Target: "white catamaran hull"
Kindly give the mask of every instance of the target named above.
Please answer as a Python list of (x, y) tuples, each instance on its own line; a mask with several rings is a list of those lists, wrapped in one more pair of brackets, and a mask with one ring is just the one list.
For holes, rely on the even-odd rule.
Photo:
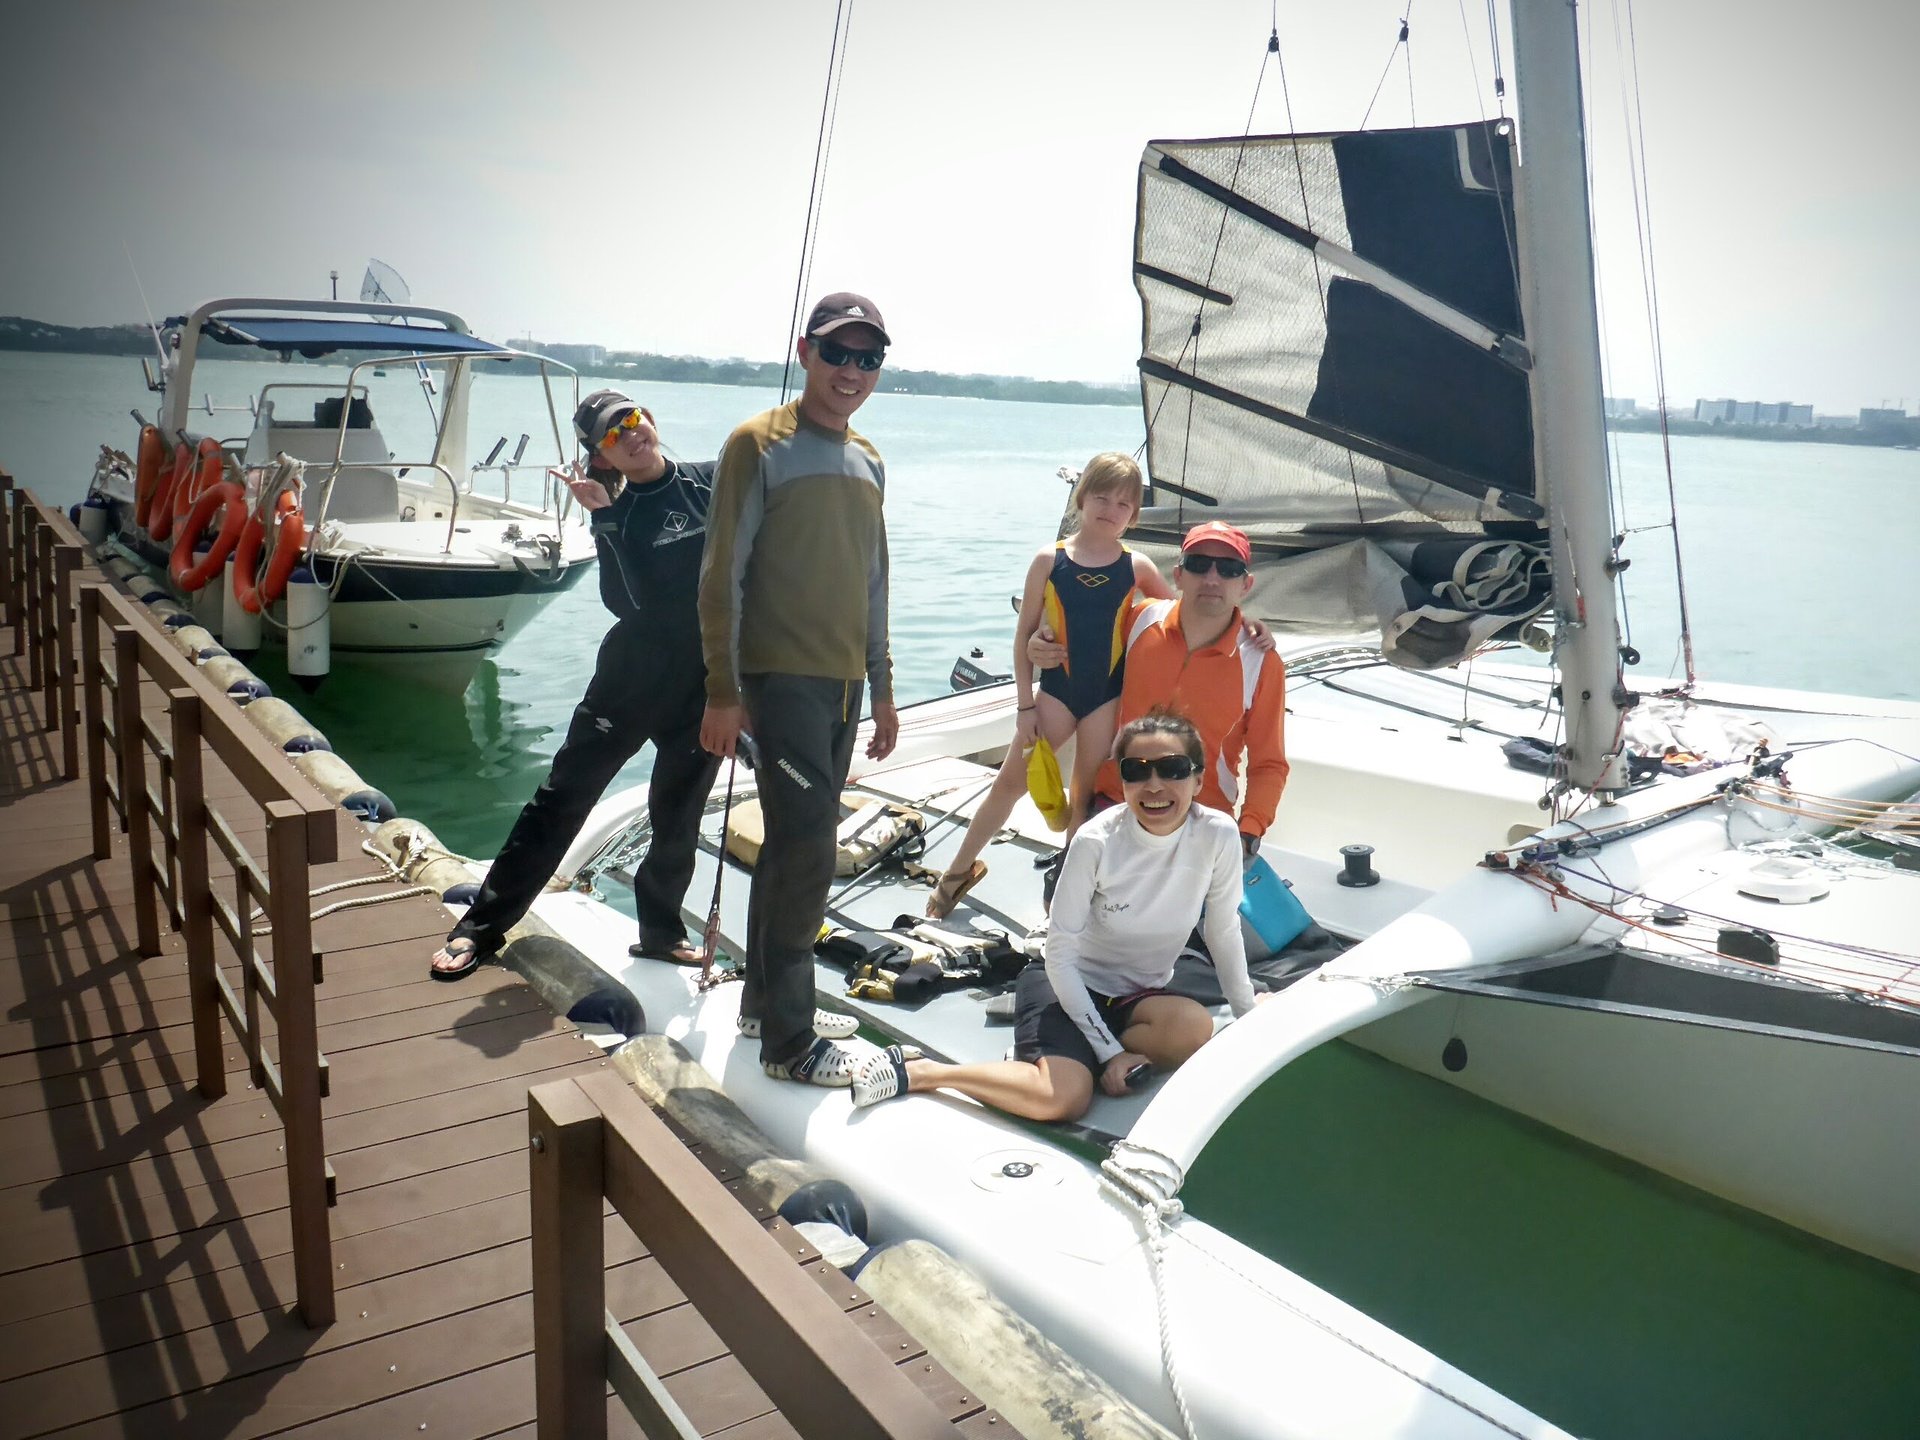
[[(1141, 1216), (1103, 1184), (1097, 1168), (983, 1107), (946, 1096), (855, 1111), (847, 1094), (772, 1081), (759, 1070), (758, 1044), (735, 1035), (739, 986), (699, 993), (690, 972), (654, 962), (603, 962), (645, 1006), (649, 1027), (681, 1041), (777, 1145), (848, 1181), (866, 1202), (874, 1239), (928, 1238), (966, 1261), (1016, 1310), (1177, 1432), (1180, 1421), (1164, 1377), (1153, 1257)], [(1162, 1276), (1177, 1371), (1200, 1435), (1230, 1440), (1289, 1440), (1293, 1437), (1551, 1437), (1562, 1432), (1351, 1307), (1200, 1221), (1182, 1215), (1169, 1223)], [(583, 895), (545, 895), (537, 907), (543, 919), (598, 958), (623, 954), (632, 921)]]
[[(1354, 1043), (1586, 1142), (1875, 1258), (1920, 1271), (1920, 1151), (1909, 1141), (1920, 1132), (1920, 1064), (1913, 1056), (1752, 1030), (1585, 1010), (1434, 993), (1430, 999), (1353, 1033)], [(1455, 1074), (1440, 1059), (1447, 1042), (1457, 1037), (1466, 1045), (1467, 1064)]]
[[(1377, 704), (1351, 676), (1343, 694), (1302, 684), (1288, 727), (1292, 778), (1266, 855), (1321, 922), (1361, 943), (1230, 1027), (1156, 1090), (1136, 1122), (1095, 1111), (1089, 1127), (1173, 1159), (1175, 1181), (1234, 1107), (1285, 1064), (1332, 1038), (1344, 1039), (1724, 1198), (1890, 1262), (1920, 1269), (1920, 1159), (1892, 1138), (1920, 1130), (1920, 1053), (1721, 1017), (1660, 1018), (1625, 1005), (1578, 1007), (1438, 989), (1454, 977), (1607, 939), (1623, 927), (1477, 861), (1535, 819), (1539, 779), (1506, 768), (1496, 734), (1413, 717), (1403, 703)], [(1102, 1187), (1095, 1169), (1039, 1134), (953, 1097), (917, 1097), (854, 1113), (844, 1097), (765, 1080), (753, 1048), (734, 1044), (735, 986), (700, 995), (682, 970), (623, 957), (632, 921), (578, 893), (543, 896), (541, 916), (635, 991), (653, 1028), (681, 1039), (777, 1143), (843, 1177), (865, 1196), (883, 1236), (923, 1235), (965, 1259), (1046, 1332), (1169, 1421), (1153, 1280), (1141, 1218)], [(1484, 1434), (1480, 1410), (1525, 1433), (1545, 1433), (1457, 1371), (1185, 1215), (1173, 1223), (1168, 1278), (1175, 1363), (1207, 1434)], [(1784, 907), (1722, 894), (1757, 857), (1729, 847), (1726, 807), (1712, 792), (1726, 770), (1661, 783), (1588, 818), (1594, 826), (1626, 823), (1699, 800), (1695, 809), (1568, 864), (1653, 896), (1672, 897), (1743, 924), (1759, 912), (1784, 932), (1795, 917), (1880, 944), (1903, 924), (1911, 876), (1841, 879), (1816, 907)], [(918, 799), (926, 768), (964, 756), (991, 761), (1013, 728), (1010, 686), (907, 707), (898, 754), (857, 781), (870, 792)], [(1789, 771), (1809, 792), (1895, 798), (1920, 787), (1920, 716), (1895, 704), (1871, 724), (1908, 744), (1830, 743), (1810, 747)], [(958, 1044), (927, 1033), (925, 1014), (846, 1001), (823, 977), (821, 999), (957, 1059), (998, 1058), (1011, 1032), (986, 1028)], [(630, 791), (607, 800), (561, 869), (568, 874), (643, 807)], [(1333, 840), (1372, 842), (1383, 880), (1360, 890), (1339, 886)], [(1532, 711), (1541, 677), (1512, 672), (1476, 703), (1484, 715)], [(1815, 697), (1743, 692), (1742, 700), (1836, 725), (1867, 724), (1846, 701), (1822, 718)], [(1690, 964), (1725, 984), (1752, 987), (1751, 968), (1706, 958)], [(736, 954), (743, 883), (735, 877), (724, 934)], [(988, 854), (999, 876), (1020, 876), (1023, 856), (1011, 847)], [(1816, 995), (1798, 1002), (1848, 1011), (1857, 1001)], [(1443, 1060), (1455, 1038), (1465, 1047), (1460, 1069)], [(1388, 673), (1381, 683), (1451, 683)], [(1003, 1173), (1010, 1160), (1035, 1167), (1019, 1180)], [(1277, 847), (1312, 836), (1314, 854)], [(955, 785), (963, 814), (978, 791)]]

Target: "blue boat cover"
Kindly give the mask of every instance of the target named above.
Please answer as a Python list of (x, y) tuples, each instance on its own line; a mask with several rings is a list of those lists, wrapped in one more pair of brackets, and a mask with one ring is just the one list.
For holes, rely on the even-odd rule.
[[(312, 358), (342, 350), (376, 351), (396, 354), (460, 352), (467, 353), (502, 352), (502, 347), (474, 336), (438, 328), (397, 323), (386, 324), (365, 320), (340, 320), (317, 317), (259, 317), (233, 316), (209, 319), (205, 333), (223, 343), (249, 346)], [(184, 317), (168, 321), (169, 325), (185, 324)]]

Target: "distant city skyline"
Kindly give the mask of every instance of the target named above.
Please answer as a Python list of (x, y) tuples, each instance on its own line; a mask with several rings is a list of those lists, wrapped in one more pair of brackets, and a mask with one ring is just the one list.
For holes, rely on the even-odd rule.
[[(326, 294), (329, 269), (351, 287), (375, 255), (400, 269), (417, 299), (463, 312), (478, 329), (665, 353), (773, 358), (785, 353), (835, 4), (828, 0), (749, 0), (608, 14), (579, 0), (548, 3), (176, 0), (166, 5), (11, 2), (0, 189), (9, 202), (8, 264), (0, 272), (0, 310), (72, 325), (116, 323), (149, 304), (160, 315), (220, 294)], [(1260, 78), (1255, 131), (1352, 129), (1370, 105), (1374, 127), (1475, 119), (1496, 112), (1485, 9), (1417, 9), (1406, 49), (1395, 44), (1406, 0), (1279, 8), (1284, 81), (1265, 55), (1271, 0), (1190, 0), (1175, 13), (1156, 0), (979, 0), (962, 14), (917, 0), (855, 5), (808, 288), (864, 290), (885, 310), (901, 366), (1128, 384), (1141, 327), (1130, 271), (1136, 163), (1150, 137), (1240, 133)], [(1582, 7), (1607, 389), (1654, 394), (1636, 210), (1654, 242), (1670, 405), (1724, 395), (1788, 398), (1834, 414), (1920, 394), (1920, 327), (1912, 280), (1920, 201), (1909, 158), (1920, 98), (1906, 71), (1920, 47), (1920, 7), (1831, 0), (1812, 17), (1799, 5), (1669, 0), (1635, 15), (1640, 91), (1623, 86), (1615, 6)], [(1646, 194), (1636, 198), (1623, 118), (1638, 110), (1647, 123)]]

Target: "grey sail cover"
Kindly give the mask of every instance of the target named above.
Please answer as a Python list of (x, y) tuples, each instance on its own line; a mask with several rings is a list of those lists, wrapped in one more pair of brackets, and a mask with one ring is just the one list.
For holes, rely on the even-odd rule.
[(1335, 135), (1152, 142), (1141, 164), (1134, 271), (1143, 309), (1141, 376), (1152, 490), (1135, 537), (1157, 559), (1170, 559), (1188, 525), (1219, 518), (1246, 529), (1254, 543), (1258, 584), (1248, 609), (1287, 633), (1376, 636), (1390, 660), (1416, 669), (1451, 664), (1543, 607), (1550, 590), (1542, 512), (1536, 500), (1527, 354), (1515, 257), (1510, 126), (1494, 123)]

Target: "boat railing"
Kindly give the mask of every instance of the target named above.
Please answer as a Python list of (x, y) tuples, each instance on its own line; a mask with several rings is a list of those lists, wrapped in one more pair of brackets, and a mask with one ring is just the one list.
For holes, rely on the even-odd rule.
[[(322, 977), (321, 957), (312, 948), (309, 869), (337, 858), (336, 808), (297, 777), (281, 754), (181, 654), (152, 620), (109, 583), (79, 578), (85, 548), (70, 524), (0, 472), (5, 532), (0, 537), (0, 592), (36, 689), (44, 686), (46, 724), (63, 729), (65, 776), (78, 776), (82, 730), (93, 858), (111, 858), (117, 817), (131, 871), (136, 955), (161, 954), (161, 904), (185, 943), (196, 1089), (210, 1101), (228, 1092), (221, 1026), (223, 1014), (246, 1056), (248, 1080), (272, 1104), (281, 1123), (298, 1309), (309, 1326), (328, 1325), (336, 1314), (328, 1212), (335, 1181), (324, 1151), (321, 1102), (328, 1089), (328, 1063), (318, 1048), (314, 989)], [(219, 850), (232, 874), (233, 903), (216, 893), (209, 865), (209, 842)], [(212, 804), (205, 785), (209, 754), (237, 781)], [(225, 936), (241, 983), (237, 994), (215, 951), (215, 927)], [(264, 819), (264, 858), (251, 853), (239, 832), (254, 830), (249, 810)], [(263, 1010), (273, 1023), (272, 1051), (263, 1032)], [(267, 962), (255, 943), (264, 919)]]
[(959, 1434), (943, 1415), (846, 1316), (827, 1288), (816, 1282), (617, 1075), (601, 1073), (539, 1085), (528, 1091), (532, 1287), (538, 1436), (543, 1440), (605, 1440), (609, 1381), (646, 1436), (677, 1439), (699, 1434), (607, 1307), (604, 1209), (608, 1202), (797, 1433), (854, 1440), (930, 1440)]
[[(365, 385), (359, 378), (362, 371), (407, 362), (423, 369), (427, 364), (441, 364), (450, 367), (521, 361), (531, 362), (539, 371), (556, 456), (564, 458), (569, 451), (554, 402), (552, 382), (557, 371), (573, 378), (577, 407), (578, 375), (570, 365), (536, 354), (507, 348), (483, 352), (459, 351), (417, 353), (369, 358), (356, 362), (346, 380), (349, 394), (357, 383), (364, 391)], [(398, 468), (433, 468), (448, 478), (452, 500), (446, 548), (450, 553), (463, 491), (442, 459), (448, 452), (447, 440), (448, 420), (444, 409), (437, 418), (436, 451), (434, 459), (426, 462), (393, 462)], [(351, 407), (343, 404), (337, 433), (333, 467), (324, 483), (330, 490), (332, 478), (347, 463), (344, 458)], [(565, 506), (556, 500), (551, 509), (557, 523), (565, 521)], [(554, 499), (550, 486), (544, 496)]]

